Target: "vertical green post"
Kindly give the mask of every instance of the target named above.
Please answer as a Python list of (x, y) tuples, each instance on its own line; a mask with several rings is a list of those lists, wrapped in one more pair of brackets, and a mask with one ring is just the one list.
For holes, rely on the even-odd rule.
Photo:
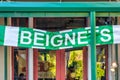
[[(7, 46), (5, 46), (4, 49), (4, 80), (7, 80)], [(4, 18), (4, 25), (7, 25), (7, 18)]]
[(91, 53), (90, 51), (91, 61), (91, 80), (96, 80), (96, 75), (97, 77), (96, 72), (96, 30), (95, 32), (96, 28), (95, 30), (96, 24), (96, 20), (95, 11), (91, 11), (90, 14), (90, 19), (91, 33), (91, 38), (90, 45), (90, 49)]

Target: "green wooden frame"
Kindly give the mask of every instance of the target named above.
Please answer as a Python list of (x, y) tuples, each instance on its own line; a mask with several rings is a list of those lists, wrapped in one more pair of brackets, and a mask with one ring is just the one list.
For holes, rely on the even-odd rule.
[(102, 17), (113, 16), (120, 16), (120, 2), (0, 2), (0, 17), (89, 17), (89, 13), (90, 11), (94, 11), (96, 12), (96, 16), (100, 17), (104, 16)]
[[(91, 42), (90, 46), (91, 52), (91, 71), (91, 80), (96, 80), (96, 43), (95, 30), (96, 22), (95, 18), (98, 17), (117, 16), (115, 17), (120, 16), (120, 2), (0, 2), (0, 17), (90, 17), (90, 21), (91, 31)], [(3, 70), (5, 71), (6, 74), (7, 72), (7, 70)], [(6, 64), (7, 64), (6, 60), (5, 63)], [(7, 75), (4, 76), (7, 77)], [(6, 54), (5, 56), (7, 56)]]
[(86, 11), (84, 12), (88, 11), (86, 12), (92, 11), (96, 11), (101, 12), (99, 11), (105, 12), (109, 12), (107, 11), (112, 12), (112, 11), (115, 12), (113, 11), (119, 12), (120, 10), (120, 2), (1, 2), (0, 5), (0, 11), (8, 11), (15, 12), (19, 11), (24, 12), (33, 12), (35, 13), (36, 11), (40, 11), (44, 12), (43, 11), (49, 12), (53, 11), (51, 12), (69, 12), (67, 11), (72, 12), (82, 12)]

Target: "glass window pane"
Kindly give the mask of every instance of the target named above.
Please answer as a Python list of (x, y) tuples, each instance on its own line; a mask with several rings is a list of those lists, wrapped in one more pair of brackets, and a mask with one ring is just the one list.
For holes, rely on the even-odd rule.
[(66, 67), (67, 65), (66, 69), (67, 67), (66, 72), (66, 79), (69, 80), (83, 80), (83, 50), (74, 50), (72, 51), (66, 52), (66, 64), (67, 62)]
[(56, 51), (44, 51), (38, 50), (38, 80), (55, 80), (56, 74)]
[(53, 31), (58, 31), (68, 29), (70, 29), (82, 27), (86, 27), (86, 18), (80, 17), (75, 18), (71, 17), (67, 18), (68, 17), (64, 18), (35, 18), (34, 24), (35, 28), (44, 30)]
[(28, 18), (12, 18), (12, 26), (13, 26), (26, 27), (28, 27)]
[(20, 79), (26, 79), (26, 64), (27, 66), (26, 61), (26, 56), (27, 52), (26, 49), (24, 49), (14, 48), (14, 80), (20, 80), (18, 79), (22, 80)]
[(106, 75), (105, 74), (106, 68), (105, 63), (106, 65), (106, 57), (105, 52), (105, 48), (99, 47), (97, 47), (97, 80), (105, 80)]
[[(27, 77), (26, 71), (27, 73), (26, 69), (27, 65), (27, 58), (26, 60), (27, 56), (27, 49), (23, 48), (20, 48), (17, 47), (13, 48), (13, 54), (15, 54), (11, 57), (14, 57), (13, 63), (14, 67), (13, 70), (14, 72), (13, 77), (14, 75), (14, 80), (19, 80), (19, 78), (23, 78), (26, 79), (27, 78), (26, 75)], [(27, 27), (28, 23), (28, 18), (12, 18), (12, 26), (25, 27)]]

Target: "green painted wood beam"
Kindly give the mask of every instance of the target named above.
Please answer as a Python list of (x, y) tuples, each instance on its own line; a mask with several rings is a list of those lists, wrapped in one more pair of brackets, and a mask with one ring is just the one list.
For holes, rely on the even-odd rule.
[(56, 12), (16, 12), (18, 13), (14, 12), (6, 12), (8, 13), (4, 12), (1, 12), (0, 15), (0, 17), (89, 17), (89, 13), (85, 12), (80, 13), (76, 12), (77, 13), (73, 12), (69, 13), (67, 12), (63, 13), (65, 12), (58, 12), (60, 13)]
[(96, 15), (96, 17), (120, 17), (120, 12), (97, 12)]
[[(70, 12), (58, 12), (60, 13), (56, 12), (1, 12), (0, 15), (0, 17), (89, 17), (89, 12), (74, 12), (68, 13)], [(96, 17), (120, 17), (120, 12), (96, 12)]]
[(36, 11), (55, 12), (62, 12), (60, 11), (65, 12), (85, 12), (92, 11), (101, 12), (99, 11), (104, 12), (111, 12), (111, 11), (115, 12), (119, 12), (120, 10), (120, 2), (0, 2), (0, 12), (6, 11), (6, 12), (10, 11), (14, 12), (23, 11), (21, 12), (30, 11), (34, 12)]
[(91, 11), (90, 14), (90, 21), (91, 31), (91, 35), (90, 48), (91, 64), (91, 80), (97, 80), (97, 79), (96, 75), (97, 77), (96, 73), (97, 75), (96, 71), (97, 73), (96, 62), (96, 34), (95, 30), (96, 32), (95, 26), (96, 28), (96, 15), (95, 11)]

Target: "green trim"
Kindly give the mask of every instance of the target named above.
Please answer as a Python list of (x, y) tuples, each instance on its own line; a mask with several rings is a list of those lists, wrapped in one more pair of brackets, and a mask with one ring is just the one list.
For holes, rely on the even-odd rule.
[(72, 13), (68, 12), (35, 12), (37, 13), (31, 12), (15, 12), (17, 13), (13, 12), (6, 12), (8, 13), (4, 12), (1, 12), (0, 15), (0, 17), (3, 17), (4, 14), (4, 17), (89, 17), (89, 13), (87, 12), (80, 12), (82, 13), (78, 12), (70, 12)]
[[(4, 17), (89, 17), (89, 12), (35, 12), (37, 13), (31, 12), (6, 12), (8, 13), (4, 12), (0, 12), (0, 17), (3, 17), (4, 14)], [(96, 17), (116, 17), (120, 16), (120, 12), (96, 12)]]
[(120, 16), (120, 12), (97, 12), (96, 15), (96, 17), (119, 17)]
[(111, 11), (109, 12), (114, 11), (120, 11), (120, 2), (1, 2), (0, 5), (0, 9), (1, 13), (3, 11), (10, 11), (15, 12), (19, 11), (26, 12), (30, 11), (30, 12), (32, 11), (36, 13), (35, 11), (43, 11), (48, 12), (46, 11), (55, 12), (53, 11), (58, 12), (62, 12), (60, 11), (64, 12), (68, 11), (72, 12), (76, 11), (75, 12), (83, 11), (81, 12), (88, 11), (100, 11), (104, 12), (102, 11), (106, 12)]
[(60, 2), (62, 3), (58, 2), (1, 2), (0, 5), (0, 17), (89, 17), (89, 12), (92, 11), (96, 11), (96, 17), (111, 17), (109, 16), (115, 17), (120, 16), (120, 2)]
[(95, 11), (91, 11), (90, 14), (90, 19), (91, 33), (91, 39), (90, 43), (91, 41), (90, 45), (90, 49), (91, 53), (90, 52), (91, 58), (91, 80), (97, 80), (96, 77), (96, 31), (95, 33), (96, 29), (95, 30), (96, 22), (96, 15)]
[[(7, 46), (5, 46), (4, 49), (4, 80), (7, 80)], [(4, 23), (6, 26), (7, 22), (7, 18), (4, 18)]]

